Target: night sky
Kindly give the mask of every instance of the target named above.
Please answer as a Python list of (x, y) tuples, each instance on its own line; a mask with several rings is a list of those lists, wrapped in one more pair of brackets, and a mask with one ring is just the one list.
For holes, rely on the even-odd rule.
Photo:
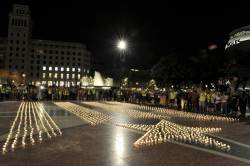
[(65, 2), (52, 0), (48, 1), (29, 0), (23, 1), (10, 1), (0, 0), (0, 36), (7, 36), (8, 18), (8, 13), (11, 11), (13, 2), (29, 5), (31, 11), (33, 23), (33, 38), (40, 39), (57, 40), (77, 42), (81, 42), (85, 44), (95, 58), (106, 67), (112, 67), (112, 57), (119, 55), (115, 47), (116, 42), (120, 36), (124, 36), (129, 42), (129, 49), (127, 63), (129, 66), (144, 69), (150, 68), (161, 56), (165, 56), (172, 52), (180, 50), (187, 51), (182, 56), (188, 56), (193, 51), (198, 51), (202, 49), (206, 49), (210, 44), (217, 44), (219, 48), (224, 48), (229, 32), (236, 28), (250, 24), (250, 14), (248, 5), (244, 4), (235, 4), (229, 5), (225, 3), (218, 4), (216, 1), (203, 1), (199, 4), (195, 3), (185, 3), (179, 2), (174, 4), (169, 2), (161, 3), (154, 1), (147, 2), (141, 1), (105, 1), (101, 2), (87, 1), (69, 1)]

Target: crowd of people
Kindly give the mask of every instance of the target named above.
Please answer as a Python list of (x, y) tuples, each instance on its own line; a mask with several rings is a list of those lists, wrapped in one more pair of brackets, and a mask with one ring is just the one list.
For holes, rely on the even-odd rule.
[(108, 101), (118, 101), (129, 102), (139, 104), (147, 104), (161, 106), (170, 108), (174, 108), (179, 110), (196, 112), (207, 113), (213, 113), (227, 115), (234, 115), (239, 116), (244, 118), (246, 114), (246, 110), (249, 99), (249, 95), (244, 91), (241, 92), (237, 91), (232, 93), (229, 88), (225, 90), (219, 90), (204, 88), (198, 88), (186, 89), (185, 91), (178, 89), (170, 88), (163, 91), (155, 91), (144, 89), (137, 91), (126, 89), (127, 90), (122, 90), (118, 88), (106, 89), (85, 89), (78, 87), (58, 87), (54, 86), (46, 87), (26, 86), (28, 87), (20, 86), (16, 86), (2, 85), (0, 88), (0, 101), (7, 100), (74, 100), (91, 101), (95, 100)]

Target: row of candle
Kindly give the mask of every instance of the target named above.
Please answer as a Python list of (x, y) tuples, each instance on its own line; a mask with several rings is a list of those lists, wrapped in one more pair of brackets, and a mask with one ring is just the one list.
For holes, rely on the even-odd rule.
[(111, 119), (111, 117), (107, 115), (100, 112), (91, 110), (87, 108), (83, 107), (73, 103), (67, 102), (55, 102), (53, 103), (60, 107), (74, 114), (81, 119), (85, 121), (86, 121), (92, 125), (97, 125), (102, 123)]
[(236, 118), (226, 117), (219, 116), (213, 115), (208, 115), (196, 113), (187, 112), (179, 111), (173, 109), (169, 109), (157, 107), (147, 106), (136, 106), (138, 107), (134, 107), (139, 110), (150, 111), (158, 113), (164, 113), (162, 114), (167, 115), (173, 117), (178, 117), (191, 119), (203, 121), (215, 121), (232, 122), (237, 122), (240, 120)]
[[(2, 148), (2, 153), (5, 154), (8, 150), (8, 146), (10, 146), (11, 150), (14, 151), (14, 150), (18, 144), (18, 140), (21, 136), (22, 137), (21, 141), (21, 145), (24, 149), (27, 145), (27, 136), (29, 135), (31, 145), (35, 145), (35, 139), (32, 137), (37, 133), (38, 133), (40, 143), (42, 140), (42, 133), (45, 132), (49, 138), (51, 138), (50, 131), (55, 137), (56, 135), (52, 126), (57, 126), (56, 128), (58, 132), (61, 136), (61, 131), (57, 125), (55, 123), (49, 116), (45, 110), (39, 102), (22, 102), (19, 107), (15, 118), (13, 122), (8, 135), (4, 144)], [(35, 122), (36, 132), (35, 131), (35, 130), (33, 122)], [(12, 139), (13, 139), (12, 144), (10, 144), (11, 140)], [(17, 128), (15, 133), (14, 133), (15, 128)], [(49, 129), (46, 128), (48, 127)]]

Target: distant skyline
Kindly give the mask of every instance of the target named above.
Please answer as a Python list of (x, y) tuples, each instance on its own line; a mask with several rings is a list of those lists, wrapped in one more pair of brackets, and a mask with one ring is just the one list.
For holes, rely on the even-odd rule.
[(219, 49), (224, 49), (226, 43), (230, 32), (235, 29), (250, 24), (250, 14), (246, 4), (238, 5), (234, 4), (230, 5), (211, 1), (199, 3), (174, 4), (170, 3), (145, 2), (121, 1), (89, 2), (90, 1), (83, 2), (69, 1), (65, 2), (57, 1), (30, 1), (32, 0), (21, 1), (14, 0), (12, 1), (0, 1), (0, 36), (7, 36), (8, 20), (8, 15), (14, 3), (28, 5), (30, 6), (31, 13), (33, 24), (33, 38), (78, 42), (85, 43), (94, 56), (107, 67), (111, 67), (112, 56), (117, 56), (118, 53), (115, 47), (118, 37), (122, 35), (129, 41), (130, 49), (127, 63), (131, 66), (142, 68), (150, 68), (161, 57), (175, 51), (182, 51), (187, 52), (184, 56), (188, 56), (188, 54), (202, 49), (206, 49), (210, 44), (217, 44)]

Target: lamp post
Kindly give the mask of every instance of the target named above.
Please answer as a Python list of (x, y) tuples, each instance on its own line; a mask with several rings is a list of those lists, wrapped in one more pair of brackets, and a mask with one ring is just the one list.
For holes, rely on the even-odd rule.
[(26, 79), (25, 81), (26, 75), (25, 73), (22, 74), (23, 79), (23, 83), (25, 86)]
[(122, 39), (118, 40), (117, 44), (117, 48), (119, 52), (120, 68), (120, 75), (121, 79), (120, 77), (121, 80), (124, 73), (125, 69), (124, 62), (125, 64), (125, 55), (127, 48), (127, 44), (126, 40)]

